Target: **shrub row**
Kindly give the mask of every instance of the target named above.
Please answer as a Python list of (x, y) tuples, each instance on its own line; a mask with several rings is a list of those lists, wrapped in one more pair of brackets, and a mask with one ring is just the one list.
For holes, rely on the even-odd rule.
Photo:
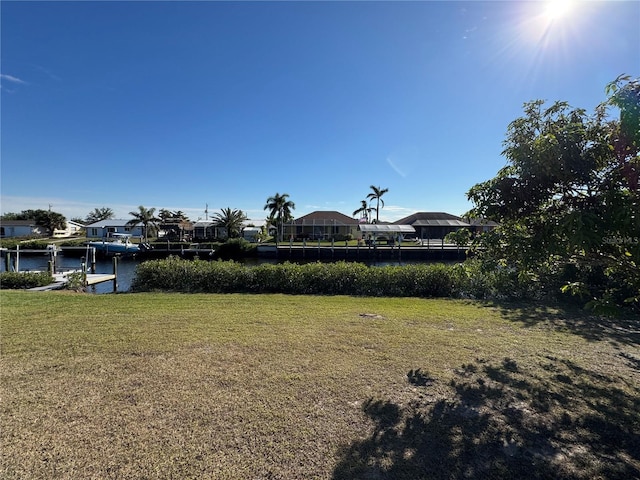
[(47, 272), (2, 272), (0, 275), (0, 288), (5, 289), (25, 289), (43, 286), (53, 283), (53, 277)]
[(131, 291), (173, 291), (189, 293), (267, 293), (374, 296), (446, 297), (459, 295), (466, 276), (462, 267), (458, 265), (428, 264), (403, 266), (369, 267), (363, 264), (346, 262), (298, 264), (291, 263), (277, 264), (265, 264), (250, 267), (234, 262), (209, 262), (201, 260), (187, 261), (174, 256), (167, 259), (144, 262), (138, 266), (131, 287)]

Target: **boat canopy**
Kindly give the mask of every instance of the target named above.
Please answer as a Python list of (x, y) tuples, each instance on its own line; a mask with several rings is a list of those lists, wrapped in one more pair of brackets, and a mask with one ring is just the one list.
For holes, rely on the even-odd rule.
[(372, 233), (376, 234), (381, 233), (415, 233), (415, 228), (411, 225), (380, 224), (360, 224), (358, 227), (360, 231), (367, 233)]

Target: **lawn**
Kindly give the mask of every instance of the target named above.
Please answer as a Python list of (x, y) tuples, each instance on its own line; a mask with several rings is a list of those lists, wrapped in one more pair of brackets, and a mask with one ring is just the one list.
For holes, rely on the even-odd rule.
[(456, 300), (253, 295), (120, 294), (102, 295), (0, 291), (1, 327), (0, 479), (214, 478), (219, 479), (426, 479), (487, 478), (640, 479), (640, 322), (636, 319), (607, 320), (548, 307), (498, 305)]

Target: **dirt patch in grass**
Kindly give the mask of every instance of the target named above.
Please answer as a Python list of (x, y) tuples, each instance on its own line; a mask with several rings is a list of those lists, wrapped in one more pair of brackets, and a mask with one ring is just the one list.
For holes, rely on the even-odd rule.
[(345, 479), (558, 478), (563, 479), (640, 478), (640, 354), (637, 340), (638, 320), (627, 319), (624, 329), (596, 327), (599, 334), (587, 333), (601, 320), (553, 309), (542, 312), (534, 306), (509, 307), (443, 300), (405, 299), (355, 299), (347, 297), (291, 297), (279, 295), (89, 295), (0, 292), (2, 303), (0, 478), (88, 478)]

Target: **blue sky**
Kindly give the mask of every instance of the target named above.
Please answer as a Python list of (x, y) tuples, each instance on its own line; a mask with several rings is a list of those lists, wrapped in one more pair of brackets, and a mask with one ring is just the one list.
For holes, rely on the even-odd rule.
[(552, 20), (547, 14), (548, 2), (419, 2), (168, 2), (1, 2), (1, 213), (48, 207), (69, 217), (84, 217), (96, 207), (111, 207), (121, 219), (139, 205), (185, 211), (193, 220), (226, 207), (243, 209), (252, 219), (263, 220), (265, 200), (277, 192), (290, 194), (296, 218), (315, 210), (338, 210), (350, 216), (374, 185), (389, 189), (380, 218), (391, 221), (418, 211), (443, 211), (461, 215), (471, 207), (465, 195), (471, 186), (494, 176), (506, 161), (500, 154), (508, 124), (522, 114), (522, 103), (533, 99), (562, 100), (589, 110), (605, 99), (604, 86), (622, 73), (640, 76), (640, 1), (574, 2), (565, 14)]

